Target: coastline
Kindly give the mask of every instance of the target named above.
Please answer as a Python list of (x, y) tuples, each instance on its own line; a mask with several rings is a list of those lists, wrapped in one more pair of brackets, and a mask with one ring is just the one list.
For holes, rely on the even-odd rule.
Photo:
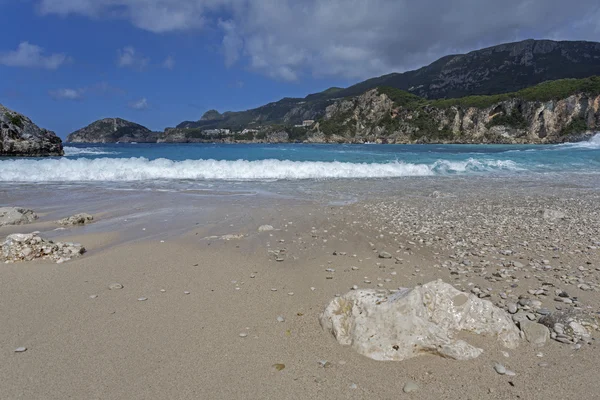
[[(198, 196), (187, 193), (124, 191), (107, 198), (101, 189), (84, 189), (67, 203), (58, 195), (54, 207), (38, 207), (42, 217), (36, 224), (0, 229), (3, 238), (8, 231), (43, 230), (42, 235), (80, 242), (91, 250), (86, 255), (63, 264), (37, 262), (0, 265), (0, 302), (2, 355), (0, 391), (8, 398), (208, 398), (331, 398), (398, 397), (406, 381), (416, 381), (420, 388), (410, 398), (548, 398), (578, 396), (593, 398), (600, 388), (594, 373), (599, 350), (596, 342), (578, 349), (552, 340), (540, 349), (522, 341), (518, 349), (507, 352), (488, 338), (469, 335), (464, 339), (485, 349), (483, 355), (472, 361), (455, 361), (427, 355), (400, 362), (376, 362), (340, 345), (318, 325), (318, 316), (334, 295), (346, 293), (352, 285), (392, 289), (425, 283), (440, 278), (464, 290), (492, 288), (489, 299), (496, 304), (502, 291), (518, 296), (546, 281), (569, 292), (585, 310), (596, 312), (600, 309), (597, 237), (599, 191), (592, 185), (540, 182), (480, 180), (475, 183), (437, 179), (410, 179), (395, 182), (350, 203), (336, 206), (325, 196), (308, 199), (260, 194), (251, 196), (217, 192)], [(92, 225), (55, 231), (50, 221), (73, 211), (103, 211)], [(34, 206), (37, 187), (18, 189), (7, 201)], [(548, 209), (562, 211), (567, 219), (547, 222), (539, 212)], [(516, 377), (498, 376), (491, 366), (499, 361), (516, 372)], [(388, 251), (402, 261), (378, 259), (379, 251)], [(490, 280), (492, 272), (510, 270), (507, 278)], [(558, 305), (550, 295), (542, 301), (549, 308)], [(591, 285), (592, 290), (578, 289), (579, 278)], [(511, 270), (512, 259), (526, 266), (521, 270)], [(546, 258), (554, 269), (537, 269)], [(107, 289), (115, 281), (125, 286), (120, 290)], [(12, 353), (17, 346), (27, 346), (25, 354)], [(258, 232), (265, 223), (274, 227), (273, 231)], [(282, 371), (273, 370), (272, 364), (286, 364)], [(355, 186), (367, 191), (372, 183)], [(334, 365), (323, 369), (323, 359)]]

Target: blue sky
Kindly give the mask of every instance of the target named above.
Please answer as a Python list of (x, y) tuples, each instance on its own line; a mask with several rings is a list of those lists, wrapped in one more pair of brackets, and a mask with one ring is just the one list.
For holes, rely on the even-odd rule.
[(573, 7), (554, 0), (507, 1), (498, 6), (497, 1), (457, 0), (450, 7), (441, 0), (408, 1), (374, 0), (370, 2), (347, 0), (0, 0), (0, 13), (3, 17), (0, 49), (0, 103), (28, 116), (38, 125), (56, 131), (61, 137), (100, 118), (117, 116), (140, 123), (154, 130), (161, 130), (185, 120), (197, 120), (206, 110), (214, 108), (220, 111), (248, 109), (285, 97), (300, 97), (334, 86), (347, 86), (368, 77), (419, 67), (447, 54), (525, 38), (578, 39), (597, 40), (600, 36), (600, 6), (593, 1), (582, 0), (580, 7)]

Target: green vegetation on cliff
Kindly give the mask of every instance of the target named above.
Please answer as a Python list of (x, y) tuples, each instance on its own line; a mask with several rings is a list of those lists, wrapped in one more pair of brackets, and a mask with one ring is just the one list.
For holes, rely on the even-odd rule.
[(591, 76), (593, 77), (578, 79), (563, 79), (541, 83), (531, 87), (520, 90), (516, 92), (495, 95), (481, 96), (469, 96), (460, 98), (450, 99), (436, 100), (428, 102), (429, 105), (440, 108), (448, 108), (453, 106), (483, 108), (489, 107), (499, 102), (509, 100), (515, 98), (519, 98), (528, 101), (546, 101), (562, 99), (577, 93), (584, 93), (591, 96), (600, 94), (600, 76)]

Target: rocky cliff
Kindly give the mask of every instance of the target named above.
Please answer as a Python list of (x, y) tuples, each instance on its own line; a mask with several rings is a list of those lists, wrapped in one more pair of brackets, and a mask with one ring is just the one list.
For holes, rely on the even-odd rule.
[(468, 101), (451, 103), (445, 102), (426, 102), (418, 100), (402, 105), (380, 90), (373, 89), (356, 98), (339, 101), (327, 108), (325, 116), (308, 136), (308, 142), (336, 142), (421, 143), (556, 143), (579, 140), (589, 137), (594, 130), (600, 130), (600, 94), (580, 92), (558, 99), (532, 100), (516, 95), (482, 104), (470, 105)]
[(41, 128), (36, 125), (27, 117), (9, 109), (0, 104), (0, 156), (28, 156), (32, 157), (51, 156), (60, 156), (64, 155), (62, 141), (54, 132)]
[(108, 118), (96, 121), (84, 128), (78, 130), (68, 135), (66, 141), (69, 143), (105, 143), (126, 142), (124, 143), (137, 142), (141, 143), (148, 142), (156, 142), (160, 133), (154, 132), (143, 126), (120, 118)]

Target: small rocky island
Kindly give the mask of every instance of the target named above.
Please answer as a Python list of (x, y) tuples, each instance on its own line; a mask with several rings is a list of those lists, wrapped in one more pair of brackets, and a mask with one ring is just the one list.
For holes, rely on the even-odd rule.
[(39, 127), (35, 124), (27, 117), (19, 113), (9, 109), (0, 104), (0, 157), (9, 156), (29, 157), (60, 156), (64, 155), (64, 153), (61, 139), (53, 132)]
[(155, 143), (159, 135), (159, 132), (153, 132), (149, 129), (141, 125), (119, 118), (106, 118), (94, 122), (87, 126), (74, 132), (67, 136), (66, 142), (71, 143), (118, 143), (116, 142), (129, 143), (135, 142), (144, 143)]

